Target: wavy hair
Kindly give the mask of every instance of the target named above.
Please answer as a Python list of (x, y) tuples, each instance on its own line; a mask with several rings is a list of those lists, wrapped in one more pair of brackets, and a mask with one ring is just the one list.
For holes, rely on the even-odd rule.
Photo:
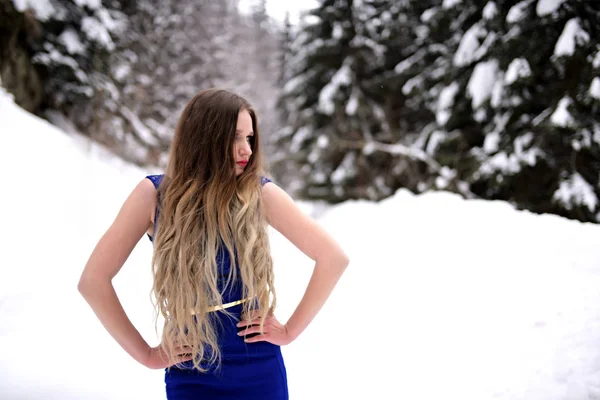
[[(225, 249), (229, 254), (231, 262), (225, 287), (241, 279), (244, 298), (254, 299), (243, 303), (243, 313), (259, 313), (262, 327), (268, 314), (274, 310), (276, 301), (273, 268), (261, 195), (260, 177), (263, 172), (256, 113), (245, 99), (226, 90), (210, 89), (198, 93), (187, 105), (178, 122), (170, 151), (167, 169), (158, 190), (159, 209), (152, 262), (154, 280), (152, 293), (155, 300), (156, 322), (159, 314), (166, 319), (161, 340), (172, 364), (176, 364), (175, 345), (192, 346), (193, 366), (200, 371), (206, 371), (206, 365), (220, 364), (220, 350), (218, 345), (215, 312), (208, 311), (209, 307), (222, 305), (222, 294), (218, 285), (219, 271), (217, 256), (219, 249)], [(251, 143), (252, 155), (243, 173), (236, 177), (233, 151), (238, 115), (241, 110), (247, 110), (251, 116), (254, 135)]]

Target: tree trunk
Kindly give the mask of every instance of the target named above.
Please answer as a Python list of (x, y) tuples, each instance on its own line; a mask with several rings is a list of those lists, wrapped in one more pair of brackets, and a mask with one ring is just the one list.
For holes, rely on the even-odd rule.
[(22, 14), (15, 9), (12, 0), (0, 0), (0, 49), (0, 74), (1, 84), (9, 93), (13, 94), (16, 103), (27, 111), (34, 113), (38, 111), (43, 99), (44, 89), (40, 74), (36, 67), (32, 64), (27, 41), (39, 40), (41, 33), (40, 25), (31, 11), (27, 10)]

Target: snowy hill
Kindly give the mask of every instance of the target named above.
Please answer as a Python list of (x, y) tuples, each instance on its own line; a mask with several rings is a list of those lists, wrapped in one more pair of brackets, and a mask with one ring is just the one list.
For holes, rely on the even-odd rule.
[[(302, 337), (284, 349), (292, 399), (485, 399), (580, 400), (600, 398), (600, 254), (600, 226), (518, 211), (503, 202), (467, 201), (443, 191), (415, 196), (402, 189), (384, 202), (346, 202), (321, 212), (318, 221), (339, 240), (351, 257), (351, 265), (328, 303)], [(0, 290), (0, 399), (164, 399), (163, 371), (150, 371), (130, 360), (104, 330), (75, 288), (81, 271), (93, 247), (134, 185), (150, 172), (128, 165), (76, 135), (69, 135), (16, 107), (0, 88), (0, 114), (1, 128), (0, 163), (3, 173)], [(156, 343), (149, 298), (151, 244), (142, 239), (114, 283), (128, 315), (149, 342)], [(276, 233), (272, 232), (281, 320), (291, 313), (309, 277), (311, 262)]]

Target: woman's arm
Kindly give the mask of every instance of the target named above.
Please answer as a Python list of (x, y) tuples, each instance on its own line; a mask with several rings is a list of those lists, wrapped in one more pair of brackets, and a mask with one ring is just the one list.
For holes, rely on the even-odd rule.
[(129, 320), (117, 296), (111, 281), (119, 271), (140, 239), (152, 224), (153, 212), (156, 202), (156, 191), (152, 182), (146, 178), (135, 187), (122, 206), (115, 220), (96, 245), (83, 271), (78, 284), (78, 289), (112, 337), (121, 345), (124, 350), (140, 363), (146, 365), (151, 348)]
[(263, 194), (269, 223), (300, 250), (315, 261), (315, 266), (304, 295), (297, 307), (285, 325), (290, 341), (298, 337), (310, 323), (325, 303), (349, 263), (349, 259), (338, 243), (322, 228), (311, 218), (302, 212), (289, 195), (277, 185), (266, 183), (263, 188)]

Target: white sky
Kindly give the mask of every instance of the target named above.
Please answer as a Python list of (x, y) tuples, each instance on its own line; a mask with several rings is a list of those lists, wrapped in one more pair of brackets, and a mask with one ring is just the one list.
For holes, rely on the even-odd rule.
[[(296, 0), (292, 1), (286, 0), (267, 0), (267, 11), (272, 17), (281, 22), (284, 20), (286, 11), (290, 11), (290, 19), (293, 24), (297, 22), (299, 13), (314, 7), (318, 4), (318, 0)], [(239, 6), (242, 11), (246, 11), (250, 8), (251, 4), (255, 3), (255, 0), (240, 0)]]

